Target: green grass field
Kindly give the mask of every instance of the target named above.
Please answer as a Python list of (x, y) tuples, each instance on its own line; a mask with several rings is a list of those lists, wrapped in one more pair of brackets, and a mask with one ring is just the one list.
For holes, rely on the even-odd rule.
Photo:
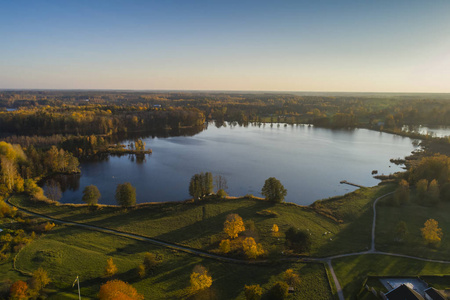
[(450, 264), (431, 263), (410, 259), (381, 255), (371, 254), (373, 255), (364, 255), (342, 258), (333, 260), (333, 266), (344, 293), (346, 299), (354, 299), (362, 287), (364, 281), (369, 275), (380, 276), (406, 276), (431, 275), (450, 274)]
[[(71, 287), (76, 275), (80, 276), (82, 298), (95, 298), (101, 284), (108, 280), (102, 277), (107, 257), (112, 257), (119, 270), (116, 278), (129, 282), (148, 299), (177, 299), (186, 297), (185, 289), (189, 284), (189, 276), (195, 265), (200, 264), (207, 268), (213, 279), (213, 284), (206, 295), (199, 295), (215, 299), (244, 299), (243, 289), (245, 284), (259, 284), (267, 291), (275, 281), (281, 280), (281, 273), (291, 267), (301, 276), (301, 284), (297, 292), (292, 295), (291, 299), (332, 299), (332, 295), (323, 264), (279, 263), (261, 266), (254, 266), (224, 263), (162, 248), (144, 242), (69, 226), (58, 226), (47, 234), (28, 245), (18, 255), (16, 263), (17, 268), (26, 272), (31, 272), (39, 267), (46, 269), (54, 282), (49, 288), (59, 292), (50, 295), (52, 299), (73, 299), (77, 289)], [(146, 278), (140, 280), (135, 270), (136, 266), (142, 262), (143, 254), (149, 251), (164, 256), (164, 261), (153, 274)]]
[[(413, 202), (399, 207), (385, 205), (391, 199), (387, 199), (383, 202), (380, 202), (377, 208), (377, 219), (376, 246), (377, 250), (405, 254), (427, 258), (445, 260), (450, 260), (450, 218), (447, 217), (450, 215), (450, 202), (442, 202), (436, 207), (429, 207), (418, 205)], [(422, 237), (420, 229), (424, 226), (426, 219), (435, 219), (438, 223), (443, 232), (443, 237), (439, 246), (435, 247), (428, 246)], [(395, 242), (394, 237), (395, 227), (399, 221), (404, 221), (407, 225), (408, 233), (405, 239), (401, 242)]]
[[(223, 232), (223, 224), (228, 214), (237, 213), (246, 221), (252, 220), (257, 228), (256, 232), (251, 233), (263, 244), (265, 249), (276, 254), (281, 252), (283, 235), (279, 239), (272, 236), (271, 227), (275, 224), (279, 225), (280, 232), (284, 232), (291, 226), (311, 232), (312, 243), (311, 256), (327, 256), (337, 254), (367, 250), (370, 244), (370, 239), (372, 211), (372, 203), (375, 198), (391, 190), (392, 186), (382, 186), (368, 189), (362, 189), (344, 196), (318, 202), (314, 207), (303, 207), (289, 203), (275, 204), (260, 200), (243, 198), (223, 200), (209, 200), (197, 203), (169, 203), (139, 206), (134, 209), (126, 210), (116, 207), (102, 207), (94, 212), (86, 206), (80, 205), (62, 205), (58, 206), (33, 202), (22, 196), (12, 198), (11, 202), (35, 212), (41, 213), (55, 218), (80, 222), (110, 228), (142, 235), (199, 249), (212, 251), (217, 248), (220, 241), (227, 237)], [(267, 217), (257, 213), (263, 210), (270, 210), (276, 213), (278, 217)]]

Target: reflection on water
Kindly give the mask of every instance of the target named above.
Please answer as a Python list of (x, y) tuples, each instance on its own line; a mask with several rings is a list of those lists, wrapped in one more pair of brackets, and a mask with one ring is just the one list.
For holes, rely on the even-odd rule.
[[(379, 174), (387, 174), (402, 170), (399, 166), (390, 163), (389, 159), (407, 156), (415, 148), (409, 138), (364, 129), (344, 130), (334, 130), (298, 125), (291, 126), (263, 124), (241, 127), (237, 124), (224, 123), (219, 126), (211, 126), (194, 136), (160, 137), (148, 137), (144, 139), (148, 148), (152, 149), (153, 153), (145, 156), (137, 157), (133, 155), (102, 157), (98, 160), (83, 162), (81, 166), (82, 174), (74, 182), (67, 180), (70, 187), (65, 187), (61, 201), (67, 203), (81, 203), (82, 191), (87, 185), (93, 184), (97, 186), (102, 194), (101, 203), (115, 204), (114, 196), (117, 183), (130, 182), (137, 188), (137, 202), (179, 201), (189, 198), (188, 187), (191, 176), (196, 173), (208, 171), (226, 177), (228, 184), (228, 193), (235, 196), (249, 194), (259, 196), (264, 181), (269, 177), (277, 177), (289, 192), (285, 200), (301, 204), (309, 204), (316, 200), (344, 194), (356, 189), (350, 186), (338, 184), (342, 179), (366, 186), (374, 186), (379, 182), (371, 176), (372, 171), (377, 170)], [(132, 140), (126, 140), (122, 143), (128, 143)], [(62, 188), (66, 184), (60, 183)]]
[(425, 135), (430, 135), (434, 137), (441, 137), (450, 136), (450, 127), (442, 126), (430, 128), (431, 127), (421, 126), (414, 126), (408, 125), (410, 126), (403, 126), (402, 130), (405, 131), (410, 132), (414, 132), (419, 133)]

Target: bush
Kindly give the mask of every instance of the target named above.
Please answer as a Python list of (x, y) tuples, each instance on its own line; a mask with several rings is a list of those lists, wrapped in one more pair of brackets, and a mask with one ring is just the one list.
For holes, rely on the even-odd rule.
[(231, 250), (231, 246), (230, 241), (229, 239), (225, 239), (220, 242), (219, 248), (221, 252), (225, 254), (230, 252)]
[(262, 210), (256, 213), (259, 214), (257, 215), (268, 217), (277, 217), (280, 215), (276, 212), (271, 210), (265, 209), (266, 210)]
[(216, 194), (220, 199), (225, 199), (228, 195), (225, 190), (221, 189), (219, 189)]
[(251, 285), (249, 286), (245, 285), (245, 296), (247, 300), (257, 300), (261, 299), (262, 293), (263, 291), (260, 285)]
[(270, 299), (277, 300), (281, 300), (285, 299), (288, 295), (289, 291), (289, 287), (287, 283), (279, 281), (280, 282), (276, 282), (269, 291), (269, 295)]

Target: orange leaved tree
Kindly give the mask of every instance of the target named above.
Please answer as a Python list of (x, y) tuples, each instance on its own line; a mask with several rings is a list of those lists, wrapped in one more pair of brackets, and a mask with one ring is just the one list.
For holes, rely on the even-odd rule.
[(120, 280), (111, 280), (101, 286), (100, 290), (98, 295), (100, 300), (143, 300), (144, 296), (138, 293), (136, 289), (132, 286)]

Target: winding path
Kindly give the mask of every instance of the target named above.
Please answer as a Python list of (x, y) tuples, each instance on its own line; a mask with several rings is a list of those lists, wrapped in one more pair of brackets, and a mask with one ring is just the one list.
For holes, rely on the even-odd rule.
[[(70, 221), (63, 220), (36, 213), (18, 206), (11, 203), (9, 197), (5, 202), (9, 205), (28, 214), (65, 225), (69, 225), (81, 227), (87, 229), (115, 235), (130, 238), (137, 240), (149, 242), (153, 244), (172, 249), (203, 257), (231, 263), (253, 265), (267, 264), (271, 262), (267, 260), (253, 261), (249, 261), (231, 258), (222, 256), (180, 245), (163, 241), (153, 238), (107, 228)], [(290, 258), (280, 259), (280, 261), (286, 261), (317, 262), (321, 262), (327, 264), (335, 285), (339, 300), (345, 300), (345, 298), (340, 284), (332, 265), (332, 260), (340, 258), (361, 255), (370, 254), (385, 255), (413, 259), (428, 262), (450, 264), (450, 261), (429, 259), (401, 254), (378, 251), (375, 248), (376, 218), (376, 206), (379, 200), (394, 193), (394, 191), (381, 196), (374, 200), (373, 205), (373, 217), (371, 237), (371, 247), (368, 251), (349, 253), (320, 258)]]

